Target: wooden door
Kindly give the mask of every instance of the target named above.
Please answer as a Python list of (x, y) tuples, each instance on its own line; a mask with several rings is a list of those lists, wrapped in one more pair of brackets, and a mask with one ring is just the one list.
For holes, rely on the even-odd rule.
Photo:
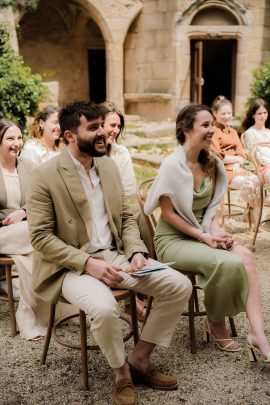
[(203, 75), (203, 40), (195, 40), (197, 41), (192, 41), (191, 46), (191, 87), (190, 85), (191, 91), (191, 101), (195, 103), (202, 103), (202, 97)]

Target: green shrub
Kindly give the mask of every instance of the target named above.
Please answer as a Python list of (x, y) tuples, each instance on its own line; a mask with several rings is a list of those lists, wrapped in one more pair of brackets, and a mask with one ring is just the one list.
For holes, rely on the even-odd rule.
[(42, 81), (42, 76), (38, 74), (33, 74), (30, 68), (24, 65), (23, 58), (15, 53), (14, 51), (8, 43), (9, 36), (8, 29), (4, 24), (0, 24), (0, 118), (7, 118), (17, 122), (24, 130), (26, 123), (27, 117), (33, 115), (37, 112), (40, 101), (47, 91), (46, 87)]
[(270, 61), (268, 61), (253, 71), (253, 75), (254, 79), (251, 85), (250, 89), (252, 96), (252, 97), (249, 101), (249, 102), (255, 98), (262, 98), (267, 101), (267, 102), (270, 106)]
[(3, 7), (8, 7), (10, 6), (14, 8), (14, 9), (19, 8), (24, 8), (28, 11), (32, 11), (32, 10), (36, 9), (36, 8), (38, 4), (38, 0), (28, 0), (20, 1), (19, 5), (17, 0), (0, 0), (0, 7), (5, 8)]

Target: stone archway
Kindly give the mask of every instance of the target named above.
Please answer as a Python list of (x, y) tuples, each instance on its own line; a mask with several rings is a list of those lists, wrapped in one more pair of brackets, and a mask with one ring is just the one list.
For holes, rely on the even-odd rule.
[[(35, 72), (47, 72), (51, 75), (45, 79), (52, 93), (52, 99), (61, 105), (76, 98), (87, 98), (90, 96), (100, 102), (105, 97), (109, 100), (117, 103), (123, 109), (123, 43), (130, 24), (140, 11), (142, 7), (140, 0), (121, 0), (117, 1), (107, 0), (72, 0), (68, 2), (63, 2), (59, 0), (41, 0), (36, 11), (24, 15), (21, 20), (21, 34), (19, 40), (20, 53), (24, 56), (25, 62), (32, 67)], [(101, 85), (102, 94), (98, 94), (100, 86), (96, 86), (94, 94), (93, 87), (98, 81)], [(92, 76), (97, 76), (97, 80), (91, 80)], [(104, 72), (104, 78), (102, 78), (101, 72)], [(94, 59), (94, 63), (90, 63)]]
[[(41, 1), (36, 11), (24, 15), (21, 21), (21, 34), (19, 37), (19, 46), (20, 52), (23, 56), (26, 64), (30, 65), (35, 72), (44, 73), (48, 76), (44, 78), (51, 92), (51, 100), (62, 105), (75, 99), (88, 99), (92, 89), (90, 87), (91, 80), (88, 63), (88, 49), (105, 50), (105, 42), (101, 30), (84, 8), (74, 2), (61, 2), (57, 0), (50, 0), (45, 2)], [(104, 82), (107, 80), (104, 75)]]

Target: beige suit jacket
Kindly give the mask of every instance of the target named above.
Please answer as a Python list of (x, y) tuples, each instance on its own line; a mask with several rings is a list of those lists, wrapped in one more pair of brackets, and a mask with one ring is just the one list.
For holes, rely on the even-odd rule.
[[(21, 196), (21, 202), (20, 207), (25, 209), (25, 204), (26, 192), (28, 188), (30, 181), (31, 175), (35, 168), (36, 168), (36, 164), (26, 158), (18, 157), (17, 160), (17, 168), (20, 186)], [(7, 209), (7, 195), (6, 190), (5, 183), (1, 167), (0, 165), (0, 221), (4, 220), (10, 213), (14, 211), (13, 209)]]
[[(80, 275), (84, 272), (84, 265), (90, 255), (85, 250), (91, 238), (91, 211), (77, 170), (67, 150), (65, 148), (59, 155), (40, 166), (34, 174), (27, 196), (27, 210), (31, 241), (35, 251), (33, 269), (33, 290), (46, 301), (56, 303), (60, 294), (64, 277), (68, 269)], [(138, 227), (123, 195), (121, 179), (117, 167), (110, 157), (96, 158), (98, 171), (101, 181), (109, 224), (118, 252), (124, 253), (128, 259), (136, 252), (148, 252), (140, 238)]]

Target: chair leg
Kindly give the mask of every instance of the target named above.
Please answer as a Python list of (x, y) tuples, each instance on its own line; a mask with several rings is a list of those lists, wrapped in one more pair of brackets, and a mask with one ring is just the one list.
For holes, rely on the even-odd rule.
[(260, 203), (259, 212), (256, 225), (255, 227), (254, 234), (252, 242), (252, 245), (255, 246), (256, 239), (261, 222), (262, 215), (263, 209), (263, 200), (261, 200)]
[(196, 354), (197, 350), (196, 345), (195, 326), (194, 322), (195, 318), (194, 311), (194, 290), (193, 290), (190, 298), (188, 303), (189, 311), (189, 317), (188, 315), (189, 321), (190, 340), (191, 353), (193, 354)]
[(233, 317), (229, 317), (229, 321), (232, 334), (233, 337), (237, 337), (238, 336), (237, 333), (234, 321), (234, 318)]
[(230, 196), (230, 192), (228, 189), (227, 194), (227, 200), (228, 208), (229, 218), (231, 218), (231, 203)]
[(55, 312), (56, 306), (55, 304), (51, 304), (50, 309), (49, 322), (45, 339), (45, 341), (41, 358), (40, 364), (43, 365), (45, 364), (46, 359), (49, 346), (52, 333), (53, 325), (54, 327)]
[(87, 350), (87, 332), (86, 319), (86, 315), (84, 311), (80, 310), (79, 312), (80, 320), (80, 330), (81, 350), (81, 359), (82, 367), (83, 379), (83, 383), (85, 390), (89, 390), (88, 371)]
[(139, 339), (138, 326), (137, 316), (136, 305), (136, 297), (134, 292), (132, 291), (130, 291), (130, 307), (131, 313), (132, 327), (134, 343), (136, 345)]
[(190, 275), (190, 281), (192, 282), (193, 288), (194, 304), (194, 308), (196, 313), (198, 313), (200, 311), (199, 306), (198, 291), (198, 287), (196, 285), (196, 276), (194, 275)]
[(15, 311), (14, 304), (13, 291), (12, 284), (11, 265), (6, 265), (5, 268), (5, 275), (7, 284), (8, 294), (8, 302), (10, 315), (11, 327), (12, 337), (14, 337), (15, 336), (17, 332), (16, 325)]

